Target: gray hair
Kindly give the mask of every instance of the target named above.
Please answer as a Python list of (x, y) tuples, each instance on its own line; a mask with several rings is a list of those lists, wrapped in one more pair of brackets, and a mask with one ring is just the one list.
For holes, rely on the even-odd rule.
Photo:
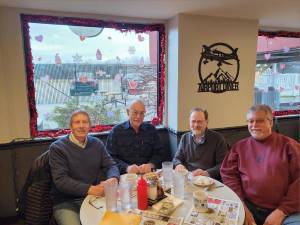
[(81, 109), (77, 109), (79, 110), (76, 110), (73, 112), (72, 113), (69, 120), (69, 125), (71, 128), (72, 121), (75, 116), (81, 114), (86, 115), (88, 119), (90, 126), (91, 124), (91, 122), (90, 117), (87, 111)]
[(272, 109), (269, 105), (261, 104), (256, 104), (258, 105), (254, 105), (250, 107), (247, 113), (247, 115), (250, 113), (259, 112), (263, 112), (268, 116), (266, 117), (270, 120), (273, 120), (273, 116)]
[(128, 109), (129, 110), (133, 104), (138, 103), (140, 103), (145, 106), (144, 102), (140, 99), (135, 99), (131, 101), (126, 105), (126, 109)]
[(197, 107), (195, 108), (193, 108), (190, 112), (189, 116), (192, 116), (190, 115), (194, 112), (203, 112), (204, 114), (205, 120), (208, 120), (208, 114), (207, 110)]

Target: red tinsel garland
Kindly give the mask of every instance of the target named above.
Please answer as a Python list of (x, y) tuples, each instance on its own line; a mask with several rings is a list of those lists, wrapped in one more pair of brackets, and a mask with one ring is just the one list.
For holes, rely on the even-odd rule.
[(274, 111), (273, 114), (275, 116), (281, 116), (292, 115), (296, 115), (300, 114), (300, 110), (285, 110), (283, 111)]
[[(28, 98), (30, 117), (30, 129), (31, 137), (54, 137), (65, 134), (70, 133), (69, 129), (54, 130), (38, 131), (37, 126), (37, 120), (38, 114), (37, 114), (35, 97), (34, 76), (34, 66), (32, 60), (32, 55), (30, 43), (29, 26), (30, 22), (54, 24), (72, 25), (76, 25), (92, 27), (102, 27), (113, 28), (122, 32), (134, 31), (137, 33), (141, 33), (149, 31), (159, 31), (159, 65), (158, 96), (157, 116), (152, 119), (151, 124), (156, 125), (161, 124), (163, 119), (164, 100), (165, 71), (165, 28), (163, 24), (145, 24), (125, 23), (82, 18), (62, 17), (39, 15), (29, 15), (21, 14), (21, 20), (24, 38), (24, 46), (26, 70), (27, 76)], [(91, 132), (101, 132), (109, 130), (113, 127), (99, 124), (91, 128)]]
[(279, 31), (274, 32), (266, 31), (259, 31), (258, 35), (261, 36), (265, 36), (269, 38), (282, 37), (283, 37), (300, 38), (300, 32), (295, 32)]

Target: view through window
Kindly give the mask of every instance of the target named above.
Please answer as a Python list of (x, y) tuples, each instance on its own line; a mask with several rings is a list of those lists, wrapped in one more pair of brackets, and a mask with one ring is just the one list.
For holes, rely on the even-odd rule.
[(87, 110), (90, 114), (93, 125), (99, 124), (110, 125), (118, 123), (127, 119), (125, 107), (131, 100), (139, 98), (145, 102), (147, 112), (144, 120), (151, 120), (157, 116), (159, 85), (158, 79), (159, 31), (142, 31), (137, 32), (130, 30), (126, 31), (108, 27), (95, 27), (29, 22), (29, 29), (30, 43), (33, 67), (33, 79), (35, 91), (35, 100), (37, 115), (37, 127), (38, 131), (63, 129), (68, 127), (68, 118), (71, 112), (79, 108)]
[(286, 111), (294, 111), (299, 110), (300, 106), (300, 38), (288, 37), (275, 37), (259, 36), (258, 39), (255, 84), (255, 104), (267, 104), (271, 106), (275, 112)]

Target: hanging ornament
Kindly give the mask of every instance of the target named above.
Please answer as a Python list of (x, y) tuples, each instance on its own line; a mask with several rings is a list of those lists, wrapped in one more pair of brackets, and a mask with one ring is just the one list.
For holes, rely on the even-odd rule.
[(97, 48), (96, 55), (96, 59), (98, 60), (102, 60), (102, 54), (100, 50), (98, 49)]
[(111, 36), (106, 37), (110, 40), (112, 40)]
[(265, 53), (264, 56), (265, 59), (268, 60), (271, 58), (271, 54), (269, 53)]
[(138, 41), (143, 42), (145, 38), (140, 34), (138, 36)]
[(84, 41), (86, 37), (84, 36), (80, 36), (80, 40), (83, 41)]
[(128, 50), (129, 54), (133, 55), (133, 53), (134, 55), (136, 50), (134, 46), (129, 46)]
[(128, 82), (128, 88), (131, 89), (136, 89), (138, 86), (138, 82), (133, 80), (129, 81)]
[(35, 36), (35, 40), (39, 42), (42, 42), (43, 40), (43, 35), (37, 35), (39, 36)]
[(58, 53), (56, 53), (55, 58), (55, 64), (59, 65), (62, 64), (61, 58), (60, 57)]

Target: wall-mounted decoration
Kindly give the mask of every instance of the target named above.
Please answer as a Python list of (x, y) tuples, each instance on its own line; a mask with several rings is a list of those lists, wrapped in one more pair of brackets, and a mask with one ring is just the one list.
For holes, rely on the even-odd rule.
[(205, 92), (222, 93), (226, 91), (235, 91), (239, 90), (239, 83), (237, 80), (239, 73), (240, 66), (239, 59), (237, 54), (238, 48), (234, 48), (229, 45), (225, 43), (216, 43), (209, 46), (203, 45), (201, 56), (199, 63), (198, 70), (200, 81), (198, 88), (198, 92)]

